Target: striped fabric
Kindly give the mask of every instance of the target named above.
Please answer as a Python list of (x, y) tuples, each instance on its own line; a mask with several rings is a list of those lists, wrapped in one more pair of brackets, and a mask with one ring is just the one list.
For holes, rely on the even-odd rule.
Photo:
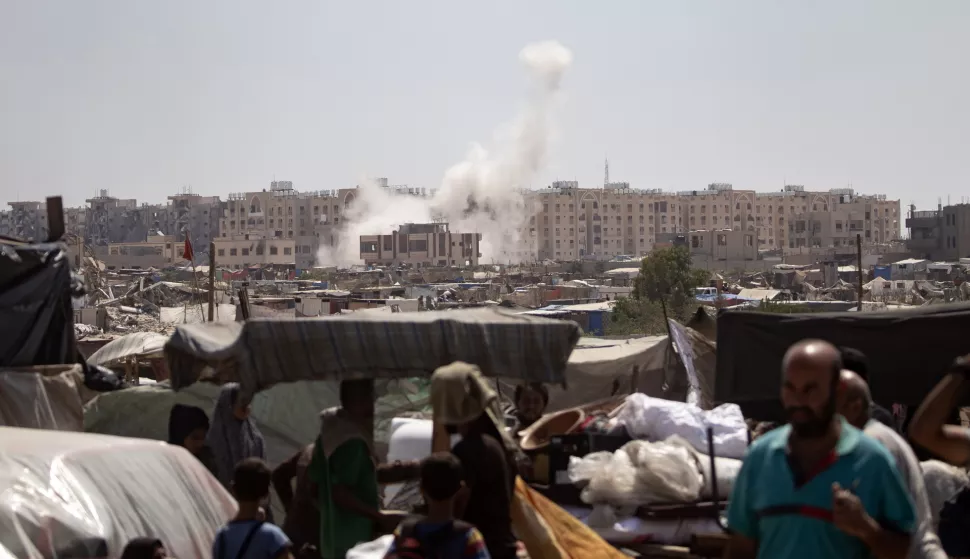
[(248, 394), (281, 382), (304, 380), (342, 380), (358, 378), (400, 378), (428, 375), (440, 366), (459, 361), (476, 364), (486, 376), (562, 384), (568, 358), (579, 337), (579, 326), (573, 322), (511, 314), (497, 309), (482, 308), (450, 311), (381, 314), (363, 313), (315, 319), (257, 319), (236, 323), (181, 324), (164, 348), (171, 372), (173, 387), (179, 389), (200, 379), (206, 366), (212, 367), (221, 380), (237, 380)]

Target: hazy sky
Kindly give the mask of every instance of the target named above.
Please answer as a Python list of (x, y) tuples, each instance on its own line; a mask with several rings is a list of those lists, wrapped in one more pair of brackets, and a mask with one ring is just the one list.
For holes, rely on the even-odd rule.
[(436, 188), (448, 166), (463, 159), (471, 141), (489, 141), (495, 127), (513, 118), (527, 91), (526, 75), (516, 56), (524, 45), (539, 40), (558, 40), (572, 50), (575, 62), (564, 78), (564, 104), (546, 168), (531, 186), (538, 187), (558, 178), (579, 180), (584, 187), (602, 185), (604, 155), (609, 155), (612, 180), (629, 181), (636, 188), (700, 189), (711, 182), (732, 182), (737, 189), (778, 190), (786, 182), (817, 190), (850, 185), (865, 193), (884, 193), (925, 209), (970, 195), (970, 79), (968, 73), (970, 2), (963, 0), (702, 1), (580, 0), (465, 2), (443, 1), (328, 2), (324, 1), (206, 0), (7, 0), (0, 2), (0, 201), (36, 199), (59, 193), (73, 206), (105, 187), (115, 196), (157, 203), (187, 184), (201, 195), (263, 189), (275, 176), (305, 190), (347, 187), (366, 176), (388, 176), (392, 182)]

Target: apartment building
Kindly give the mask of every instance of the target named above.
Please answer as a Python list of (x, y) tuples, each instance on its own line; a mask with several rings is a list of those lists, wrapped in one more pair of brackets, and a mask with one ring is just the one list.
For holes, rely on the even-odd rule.
[(295, 262), (297, 270), (309, 269), (315, 262), (315, 256), (320, 246), (335, 246), (338, 241), (338, 230), (343, 214), (357, 196), (356, 188), (305, 192), (296, 192), (291, 181), (273, 181), (268, 191), (229, 194), (219, 222), (219, 238), (230, 238), (248, 234), (262, 238), (289, 239), (293, 241), (291, 262)]
[(110, 243), (106, 246), (97, 245), (93, 247), (96, 255), (105, 265), (106, 269), (146, 269), (150, 268), (161, 269), (175, 265), (184, 261), (182, 257), (184, 244), (179, 242), (171, 235), (149, 235), (145, 241), (125, 243)]
[(899, 239), (899, 201), (877, 196), (858, 195), (850, 189), (835, 189), (825, 192), (808, 192), (801, 186), (787, 186), (780, 192), (760, 193), (750, 190), (735, 190), (731, 184), (713, 183), (704, 190), (673, 193), (656, 190), (631, 189), (628, 183), (611, 183), (602, 188), (590, 189), (580, 188), (575, 181), (560, 181), (548, 188), (528, 194), (536, 210), (522, 230), (523, 238), (534, 241), (537, 259), (571, 260), (576, 259), (609, 259), (619, 255), (646, 256), (663, 234), (685, 234), (694, 229), (734, 229), (754, 232), (759, 250), (796, 251), (803, 247), (824, 247), (841, 246), (854, 241), (856, 232), (862, 233), (864, 243), (881, 243)]
[(461, 233), (451, 232), (447, 223), (432, 223), (428, 224), (404, 224), (391, 234), (360, 236), (360, 257), (367, 265), (380, 265), (393, 266), (404, 265), (417, 267), (444, 266), (474, 267), (479, 264), (481, 235), (477, 233)]
[(906, 226), (910, 231), (910, 237), (906, 243), (908, 249), (924, 258), (936, 261), (956, 261), (962, 258), (970, 257), (970, 204), (958, 204), (945, 206), (939, 205), (937, 210), (927, 211), (917, 211), (912, 206), (906, 221)]
[(20, 239), (35, 241), (46, 240), (48, 231), (46, 203), (33, 201), (19, 201), (8, 203), (11, 208), (7, 235)]
[(274, 238), (268, 238), (260, 237), (255, 234), (244, 234), (226, 238), (218, 238), (213, 241), (216, 251), (216, 261), (218, 267), (239, 270), (254, 266), (263, 266), (270, 265), (295, 267), (296, 249), (296, 239)]
[(152, 211), (148, 206), (139, 207), (135, 199), (119, 199), (108, 195), (107, 190), (101, 189), (98, 196), (86, 200), (87, 205), (86, 228), (85, 238), (87, 243), (98, 246), (106, 246), (113, 243), (134, 243), (146, 241), (150, 231)]

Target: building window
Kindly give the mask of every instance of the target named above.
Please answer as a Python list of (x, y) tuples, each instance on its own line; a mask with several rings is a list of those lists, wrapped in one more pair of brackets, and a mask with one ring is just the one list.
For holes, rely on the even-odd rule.
[(225, 249), (218, 249), (217, 253), (219, 257), (220, 256), (225, 256)]
[(248, 248), (242, 248), (241, 250), (242, 256), (249, 256), (250, 252), (250, 249)]
[(237, 256), (237, 249), (235, 248), (231, 248), (230, 251), (230, 256)]
[[(292, 253), (292, 248), (290, 247), (284, 247), (284, 255), (291, 255)], [(376, 243), (373, 243), (375, 248), (376, 250)]]
[(278, 255), (278, 247), (274, 246), (271, 246), (270, 249), (270, 255)]

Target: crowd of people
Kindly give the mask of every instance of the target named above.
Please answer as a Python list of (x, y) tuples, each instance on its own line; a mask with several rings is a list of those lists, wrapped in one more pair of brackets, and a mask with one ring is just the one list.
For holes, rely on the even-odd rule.
[[(529, 461), (516, 442), (516, 434), (540, 419), (549, 401), (548, 389), (539, 383), (525, 383), (515, 388), (513, 408), (501, 409), (497, 393), (473, 365), (458, 362), (435, 371), (431, 380), (430, 398), (436, 425), (444, 427), (443, 436), (461, 435), (460, 443), (446, 446), (419, 463), (380, 464), (373, 446), (375, 393), (371, 381), (344, 381), (340, 387), (340, 406), (321, 412), (319, 437), (273, 470), (266, 465), (264, 441), (237, 384), (223, 386), (211, 419), (200, 408), (176, 405), (170, 414), (169, 441), (191, 452), (231, 491), (239, 503), (239, 514), (218, 532), (212, 547), (214, 559), (267, 558), (343, 558), (352, 547), (383, 534), (395, 534), (387, 557), (515, 558), (519, 547), (512, 529), (511, 510), (515, 480)], [(954, 465), (970, 465), (970, 431), (947, 423), (969, 386), (970, 360), (960, 359), (918, 410), (905, 434), (894, 415), (873, 401), (868, 385), (869, 369), (865, 355), (815, 339), (794, 344), (783, 357), (781, 397), (788, 423), (759, 430), (743, 461), (727, 509), (729, 537), (726, 553), (729, 558), (804, 557), (944, 558), (970, 556), (965, 520), (970, 517), (970, 496), (959, 495), (945, 506), (938, 527), (934, 523), (921, 468), (911, 441)], [(419, 518), (381, 510), (379, 486), (419, 479), (426, 510)], [(123, 556), (130, 559), (167, 557), (161, 541), (147, 539), (133, 541)], [(274, 525), (269, 500), (272, 486), (287, 513), (282, 527)]]
[[(515, 477), (526, 462), (514, 435), (540, 418), (548, 402), (548, 389), (536, 382), (516, 387), (513, 407), (502, 410), (497, 394), (474, 365), (456, 363), (436, 370), (431, 379), (430, 398), (435, 421), (448, 435), (461, 434), (461, 441), (452, 448), (435, 453), (419, 463), (381, 464), (373, 446), (375, 397), (373, 381), (345, 381), (340, 384), (340, 406), (321, 412), (318, 438), (272, 470), (266, 465), (265, 442), (237, 383), (223, 385), (210, 418), (201, 408), (177, 404), (170, 412), (168, 442), (188, 450), (234, 495), (240, 506), (236, 516), (217, 533), (212, 549), (214, 559), (269, 558), (343, 558), (352, 547), (384, 534), (394, 534), (388, 557), (436, 556), (475, 559), (511, 559), (517, 556), (518, 543), (512, 531), (511, 506)], [(380, 485), (418, 480), (426, 509), (420, 518), (381, 510)], [(167, 558), (163, 542), (151, 539), (134, 540), (125, 551), (124, 559)], [(270, 500), (272, 487), (286, 513), (282, 526), (274, 525)]]
[(970, 460), (970, 433), (964, 428), (947, 424), (966, 392), (970, 363), (961, 358), (920, 407), (908, 428), (908, 441), (893, 415), (873, 402), (868, 383), (868, 360), (855, 349), (838, 348), (822, 340), (805, 340), (790, 347), (783, 360), (781, 399), (787, 415), (787, 424), (760, 435), (746, 453), (728, 505), (727, 521), (730, 534), (727, 555), (731, 559), (763, 557), (916, 558), (968, 557), (966, 523), (970, 515), (947, 512), (966, 499), (966, 490), (945, 505), (938, 529), (934, 524), (922, 471), (910, 441), (951, 463), (964, 467)]

